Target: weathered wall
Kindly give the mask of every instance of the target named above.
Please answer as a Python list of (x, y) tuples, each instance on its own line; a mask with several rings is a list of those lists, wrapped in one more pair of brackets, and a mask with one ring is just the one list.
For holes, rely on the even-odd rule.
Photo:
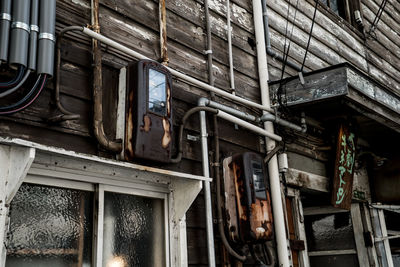
[[(92, 134), (92, 93), (91, 44), (87, 37), (75, 33), (67, 35), (62, 44), (61, 99), (64, 106), (82, 116), (80, 120), (51, 125), (45, 120), (56, 112), (52, 98), (53, 88), (51, 82), (35, 104), (26, 110), (13, 116), (0, 116), (0, 134), (27, 139), (46, 144), (86, 153), (110, 156), (99, 148)], [(363, 39), (362, 34), (325, 8), (319, 7), (305, 70), (312, 70), (347, 61), (353, 64), (396, 92), (400, 94), (400, 78), (397, 74), (400, 67), (400, 3), (392, 0), (388, 4), (376, 31), (377, 39)], [(203, 52), (206, 48), (206, 36), (203, 0), (166, 0), (167, 16), (168, 48), (171, 67), (208, 83), (206, 56)], [(158, 1), (120, 0), (102, 0), (100, 10), (101, 33), (156, 60), (160, 57), (158, 25)], [(233, 37), (233, 58), (235, 69), (236, 94), (257, 102), (260, 96), (259, 91), (251, 0), (235, 0), (231, 2)], [(216, 86), (229, 91), (229, 71), (226, 32), (226, 2), (222, 0), (210, 0), (215, 82)], [(115, 134), (115, 125), (118, 79), (119, 69), (127, 64), (132, 59), (108, 47), (103, 47), (103, 78), (106, 133), (112, 138)], [(207, 261), (205, 245), (204, 205), (201, 195), (188, 213), (188, 230), (189, 264), (194, 265), (205, 265)], [(221, 122), (219, 127), (222, 158), (236, 152), (249, 150), (261, 151), (260, 138), (245, 131), (237, 130), (230, 123)], [(314, 0), (299, 0), (298, 11), (292, 38), (290, 58), (298, 63), (302, 62), (314, 9)], [(90, 0), (57, 0), (57, 30), (70, 25), (90, 25)], [(281, 54), (283, 49), (288, 1), (267, 0), (272, 47)], [(206, 92), (174, 79), (173, 104), (175, 130), (185, 112), (196, 104), (198, 96), (208, 96)], [(158, 165), (159, 167), (197, 174), (201, 174), (200, 155), (200, 143), (184, 140), (184, 160), (178, 165)], [(315, 151), (308, 141), (291, 144), (291, 150), (314, 158), (323, 163), (328, 159), (325, 153)], [(362, 11), (367, 30), (378, 9), (379, 0), (362, 0)], [(269, 57), (270, 79), (274, 80), (280, 77), (282, 63)], [(194, 115), (187, 126), (186, 133), (198, 135), (198, 118)], [(294, 75), (295, 71), (287, 67), (285, 75)], [(291, 1), (291, 19), (294, 14), (295, 1)], [(316, 128), (311, 134), (319, 135), (320, 131)], [(293, 154), (292, 158), (305, 158)]]

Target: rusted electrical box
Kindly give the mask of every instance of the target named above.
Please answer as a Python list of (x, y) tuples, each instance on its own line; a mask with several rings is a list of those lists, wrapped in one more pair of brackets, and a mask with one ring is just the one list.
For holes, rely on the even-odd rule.
[(262, 157), (256, 153), (248, 152), (242, 154), (238, 154), (224, 160), (223, 164), (224, 168), (225, 204), (229, 230), (230, 239), (235, 242), (248, 243), (253, 243), (264, 242), (273, 238), (271, 203), (268, 183), (266, 177), (266, 173)]
[(126, 109), (125, 154), (126, 160), (131, 161), (136, 158), (148, 159), (163, 162), (169, 162), (171, 157), (172, 129), (172, 116), (171, 101), (172, 79), (171, 75), (167, 69), (162, 65), (156, 62), (148, 60), (141, 60), (141, 61), (129, 64), (127, 71), (127, 102)]

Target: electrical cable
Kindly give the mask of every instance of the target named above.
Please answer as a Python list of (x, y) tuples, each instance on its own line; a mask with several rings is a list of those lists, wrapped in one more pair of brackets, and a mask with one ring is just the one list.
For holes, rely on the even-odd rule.
[(29, 71), (26, 71), (24, 76), (20, 82), (14, 87), (7, 90), (1, 93), (0, 94), (0, 98), (6, 97), (7, 96), (11, 94), (20, 88), (26, 81), (30, 75), (31, 74), (31, 70), (27, 70)]
[(371, 36), (374, 32), (376, 28), (378, 23), (379, 23), (381, 16), (385, 8), (388, 1), (387, 0), (383, 0), (380, 5), (373, 22), (371, 25), (370, 29), (368, 33), (369, 36)]
[[(34, 85), (27, 95), (26, 93), (25, 97), (10, 106), (0, 107), (0, 115), (3, 115), (12, 114), (22, 110), (26, 108), (32, 104), (35, 101), (42, 91), (46, 83), (47, 79), (47, 75), (45, 74), (40, 74)], [(40, 83), (40, 81), (42, 81), (39, 89), (37, 89)], [(37, 90), (37, 92), (32, 98), (32, 96)]]
[[(288, 36), (288, 27), (289, 19), (290, 11), (289, 13), (290, 7), (290, 0), (289, 0), (288, 4), (287, 21), (285, 31), (285, 41), (283, 55), (283, 61), (282, 65), (281, 76), (279, 86), (277, 90), (277, 99), (279, 106), (283, 108), (283, 110), (287, 112), (288, 113), (290, 113), (282, 101), (282, 96), (283, 92), (282, 92), (284, 84), (282, 82), (288, 60), (288, 58), (291, 46), (291, 41), (293, 34), (296, 19), (298, 10), (299, 0), (297, 0), (295, 8), (295, 11), (292, 22), (292, 28), (290, 34), (290, 36)], [(286, 43), (287, 39), (289, 39), (289, 43), (288, 44)], [(287, 44), (287, 49), (286, 47)]]
[(21, 65), (18, 68), (18, 72), (17, 74), (11, 81), (5, 82), (0, 83), (0, 89), (13, 87), (17, 84), (19, 83), (19, 82), (23, 77), (25, 71), (25, 67)]
[(306, 48), (305, 53), (301, 67), (300, 73), (301, 72), (302, 74), (304, 67), (305, 63), (309, 49), (310, 43), (312, 36), (313, 29), (315, 22), (316, 15), (318, 7), (319, 1), (320, 0), (316, 0), (315, 5), (314, 12), (312, 20), (311, 28), (310, 30), (308, 42)]

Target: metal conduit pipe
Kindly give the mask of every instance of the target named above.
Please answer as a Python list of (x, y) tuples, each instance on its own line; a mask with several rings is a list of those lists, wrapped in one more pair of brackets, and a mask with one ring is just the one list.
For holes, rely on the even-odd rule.
[(235, 94), (235, 90), (234, 71), (233, 62), (232, 43), (232, 33), (231, 20), (231, 16), (230, 1), (228, 0), (226, 1), (227, 15), (227, 30), (228, 48), (229, 58), (230, 78), (230, 82), (232, 93), (233, 94)]
[[(94, 133), (100, 145), (106, 149), (113, 152), (118, 153), (122, 151), (122, 140), (109, 140), (104, 131), (103, 118), (103, 111), (102, 107), (103, 103), (102, 92), (102, 61), (101, 46), (97, 39), (93, 39), (92, 45), (94, 66), (93, 73), (93, 94), (94, 108), (93, 123)], [(92, 0), (91, 4), (92, 12), (92, 26), (98, 34), (100, 32), (99, 19), (99, 0)]]
[(30, 35), (29, 52), (28, 65), (28, 69), (34, 71), (36, 70), (37, 60), (37, 52), (38, 42), (39, 28), (38, 24), (39, 20), (39, 0), (32, 0), (31, 4), (30, 27), (31, 32)]
[(294, 130), (305, 133), (307, 130), (307, 125), (306, 125), (304, 113), (302, 113), (301, 124), (301, 126), (297, 125), (286, 120), (282, 119), (275, 115), (270, 113), (266, 113), (262, 115), (261, 120), (263, 122), (269, 121)]
[(202, 102), (207, 106), (221, 110), (231, 114), (237, 117), (250, 121), (256, 122), (260, 122), (260, 118), (257, 117), (252, 115), (245, 112), (243, 112), (234, 108), (226, 106), (217, 102), (210, 100), (206, 98), (202, 98)]
[[(285, 217), (284, 213), (278, 164), (276, 154), (270, 160), (268, 164), (268, 169), (270, 180), (271, 200), (273, 212), (275, 233), (277, 245), (279, 264), (279, 266), (286, 267), (290, 267), (289, 259), (288, 240), (286, 234), (286, 230)], [(261, 101), (264, 106), (270, 107), (269, 91), (268, 82), (269, 77), (265, 41), (265, 34), (263, 22), (263, 15), (262, 13), (263, 9), (261, 1), (257, 0), (252, 0), (253, 10), (253, 16), (255, 28), (258, 70), (259, 74), (259, 80), (261, 92)], [(274, 140), (270, 138), (266, 138), (266, 149), (268, 153), (275, 148), (276, 144)], [(270, 133), (274, 132), (273, 122), (264, 122), (264, 129)]]
[[(207, 41), (207, 50), (204, 52), (207, 56), (208, 78), (209, 86), (214, 86), (213, 61), (211, 27), (209, 9), (209, 5), (208, 0), (204, 0), (205, 16), (206, 25)], [(212, 206), (206, 208), (206, 212), (211, 212), (210, 214), (206, 214), (207, 222), (206, 221), (207, 231), (207, 250), (208, 260), (209, 266), (214, 266), (216, 265), (214, 245), (214, 239), (213, 228), (209, 228), (210, 225), (212, 225)], [(219, 143), (219, 139), (218, 120), (215, 114), (213, 116), (213, 122), (214, 138), (215, 162), (219, 162), (219, 149), (217, 146)], [(214, 171), (214, 178), (218, 180), (219, 178), (219, 169), (215, 164), (213, 169)], [(215, 92), (210, 92), (211, 99), (215, 99)], [(211, 204), (211, 200), (209, 203), (208, 197), (205, 200), (205, 206)], [(210, 195), (209, 199), (211, 199), (211, 191), (207, 190)], [(205, 190), (208, 186), (204, 185)], [(210, 219), (211, 223), (207, 221)], [(209, 184), (208, 182), (204, 182)]]
[(55, 40), (56, 42), (55, 35), (56, 9), (56, 0), (40, 0), (40, 22), (39, 26), (40, 28), (39, 41), (38, 54), (37, 73), (42, 74), (46, 74), (49, 76), (53, 76), (54, 70), (54, 60)]
[(207, 106), (221, 110), (230, 114), (248, 121), (256, 122), (260, 122), (271, 121), (285, 127), (287, 127), (297, 131), (306, 132), (307, 128), (305, 117), (304, 113), (302, 113), (301, 126), (298, 125), (283, 119), (273, 114), (267, 112), (260, 118), (247, 113), (225, 105), (216, 102), (208, 99), (207, 98), (203, 98), (202, 102)]
[[(268, 107), (240, 97), (233, 95), (226, 91), (210, 85), (203, 82), (173, 69), (169, 67), (165, 67), (170, 71), (170, 73), (174, 76), (179, 79), (203, 89), (209, 91), (237, 102), (247, 106), (256, 108), (262, 110), (266, 110), (272, 112), (274, 111), (269, 105)], [(113, 40), (93, 31), (86, 27), (82, 27), (82, 32), (87, 35), (104, 43), (114, 48), (135, 58), (140, 59), (144, 59), (153, 60), (129, 48), (114, 41)]]
[(21, 65), (25, 67), (27, 66), (28, 58), (28, 50), (30, 30), (30, 25), (29, 27), (30, 19), (30, 14), (31, 0), (12, 0), (12, 15), (11, 34), (9, 58), (11, 65)]
[(65, 120), (75, 120), (80, 118), (80, 114), (75, 114), (66, 109), (62, 104), (60, 98), (60, 82), (61, 74), (60, 76), (61, 60), (61, 45), (62, 39), (65, 34), (70, 31), (81, 31), (81, 27), (75, 26), (71, 26), (63, 29), (58, 35), (56, 43), (56, 60), (55, 67), (56, 67), (54, 80), (55, 94), (54, 92), (55, 102), (57, 107), (59, 111), (63, 114), (52, 117), (48, 119), (51, 122), (57, 122)]
[[(274, 51), (272, 48), (270, 40), (269, 26), (267, 10), (267, 5), (266, 0), (260, 0), (262, 1), (263, 19), (265, 35), (266, 44), (266, 48), (267, 54), (274, 58), (274, 59), (278, 59), (279, 61), (283, 62), (284, 60), (282, 55)], [(286, 64), (299, 72), (301, 71), (301, 66), (292, 61), (288, 59), (286, 63)]]
[(11, 0), (4, 0), (0, 2), (0, 63), (9, 61), (8, 60), (9, 40), (11, 21)]

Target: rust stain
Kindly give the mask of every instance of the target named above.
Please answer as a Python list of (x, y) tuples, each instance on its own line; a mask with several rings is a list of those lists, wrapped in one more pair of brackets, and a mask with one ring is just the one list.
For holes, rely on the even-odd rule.
[(164, 134), (162, 138), (162, 146), (164, 149), (168, 148), (169, 145), (171, 141), (171, 137), (170, 124), (169, 120), (165, 118), (164, 117), (162, 122), (163, 124)]
[(151, 120), (149, 116), (148, 115), (144, 115), (143, 118), (143, 124), (140, 128), (141, 131), (149, 132), (151, 128)]
[(167, 97), (167, 102), (166, 100), (167, 106), (166, 105), (167, 110), (167, 116), (170, 117), (171, 115), (171, 89), (168, 83), (167, 84), (167, 93), (166, 91)]

